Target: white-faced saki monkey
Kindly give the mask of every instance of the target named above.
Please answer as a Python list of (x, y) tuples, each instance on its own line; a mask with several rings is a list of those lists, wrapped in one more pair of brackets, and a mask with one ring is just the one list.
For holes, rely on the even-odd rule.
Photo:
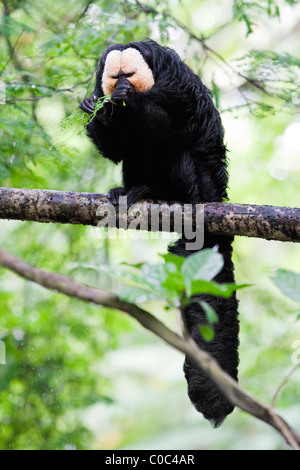
[[(123, 174), (123, 187), (110, 190), (109, 195), (112, 202), (117, 202), (120, 195), (127, 195), (128, 206), (147, 198), (188, 203), (201, 203), (227, 200), (227, 187), (228, 179), (226, 153), (223, 130), (219, 113), (213, 103), (211, 93), (196, 74), (186, 65), (174, 51), (150, 40), (123, 45), (117, 44), (108, 48), (102, 57), (96, 77), (96, 86), (91, 96), (83, 100), (80, 106), (86, 113), (93, 114), (95, 100), (108, 94), (112, 95), (87, 126), (88, 134), (103, 156), (116, 163), (122, 162)], [(230, 376), (237, 380), (238, 356), (238, 338), (239, 326), (236, 295), (226, 298), (204, 295), (198, 295), (213, 307), (219, 319), (215, 326), (215, 336), (210, 342), (204, 341), (197, 325), (207, 323), (206, 314), (197, 301), (185, 307), (184, 315), (188, 331), (199, 346), (210, 353)], [(184, 370), (188, 385), (188, 394), (196, 409), (215, 426), (220, 425), (227, 415), (232, 412), (233, 407), (209, 378), (186, 357)], [(214, 280), (219, 283), (234, 283), (234, 269), (232, 261), (232, 237), (212, 235), (205, 231), (204, 249), (217, 246), (224, 259), (224, 266)], [(185, 250), (185, 239), (181, 238), (169, 248), (170, 252), (186, 257), (194, 252)]]

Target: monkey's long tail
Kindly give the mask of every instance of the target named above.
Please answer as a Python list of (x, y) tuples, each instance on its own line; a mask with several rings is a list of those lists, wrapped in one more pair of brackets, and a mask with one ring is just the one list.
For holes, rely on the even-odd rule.
[[(218, 321), (215, 325), (215, 335), (213, 340), (208, 342), (203, 339), (198, 328), (198, 324), (207, 324), (206, 314), (197, 302), (190, 304), (184, 309), (185, 322), (189, 332), (196, 343), (215, 358), (224, 371), (225, 371), (237, 381), (238, 371), (239, 322), (238, 317), (238, 303), (235, 293), (228, 299), (207, 295), (201, 295), (197, 296), (208, 303), (214, 309), (218, 316)], [(214, 383), (206, 374), (192, 364), (187, 357), (184, 364), (184, 371), (188, 386), (188, 394), (195, 407), (214, 427), (218, 427), (231, 412), (234, 408), (227, 400)], [(218, 244), (218, 251), (224, 256), (224, 265), (221, 272), (213, 279), (219, 283), (234, 283), (234, 267), (231, 259), (233, 238), (224, 236), (214, 236), (210, 234), (205, 236), (204, 248), (210, 248)], [(186, 240), (182, 238), (177, 241), (175, 245), (168, 248), (171, 253), (186, 257), (196, 252), (185, 250), (185, 244)]]

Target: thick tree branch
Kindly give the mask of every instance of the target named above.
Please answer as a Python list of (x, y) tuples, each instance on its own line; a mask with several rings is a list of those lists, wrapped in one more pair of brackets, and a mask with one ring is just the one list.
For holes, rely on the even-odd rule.
[(262, 404), (239, 386), (228, 374), (223, 371), (215, 360), (206, 352), (200, 349), (191, 338), (183, 338), (168, 328), (159, 320), (150, 313), (136, 305), (123, 300), (114, 294), (84, 285), (67, 276), (43, 271), (6, 252), (0, 248), (0, 265), (14, 272), (27, 279), (47, 288), (75, 298), (95, 304), (119, 310), (128, 314), (137, 320), (142, 325), (171, 346), (185, 354), (215, 382), (230, 402), (241, 409), (265, 422), (278, 431), (292, 448), (300, 450), (300, 435), (287, 424), (279, 415), (275, 413), (272, 407)]
[[(0, 219), (10, 219), (28, 221), (89, 225), (96, 226), (107, 217), (108, 213), (112, 210), (115, 215), (115, 220), (110, 219), (110, 226), (129, 228), (133, 227), (132, 223), (136, 220), (136, 211), (126, 213), (121, 207), (110, 204), (106, 195), (94, 193), (84, 193), (37, 190), (0, 188)], [(198, 211), (204, 210), (204, 226), (211, 233), (223, 235), (234, 235), (263, 238), (268, 240), (272, 240), (296, 242), (300, 242), (300, 209), (295, 208), (224, 203), (206, 203), (198, 206)], [(178, 213), (182, 213), (184, 206), (180, 204), (168, 204), (162, 201), (156, 201), (157, 205), (153, 205), (154, 201), (146, 201), (136, 206), (140, 220), (144, 220), (148, 231), (167, 229), (161, 225), (163, 217), (166, 213), (171, 213), (170, 232), (175, 231), (173, 220)], [(197, 206), (186, 205), (184, 212), (184, 219), (186, 223), (195, 226)], [(153, 208), (159, 209), (159, 227), (152, 227), (151, 218)]]

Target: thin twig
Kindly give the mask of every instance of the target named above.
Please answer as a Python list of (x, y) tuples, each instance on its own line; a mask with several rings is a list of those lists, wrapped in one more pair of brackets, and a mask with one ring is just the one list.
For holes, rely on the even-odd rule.
[[(252, 78), (246, 75), (238, 70), (230, 63), (218, 52), (209, 46), (207, 42), (210, 38), (224, 27), (228, 25), (226, 24), (220, 26), (212, 35), (208, 36), (202, 36), (198, 35), (190, 28), (185, 24), (175, 17), (172, 13), (166, 12), (160, 13), (166, 18), (170, 20), (178, 27), (183, 31), (192, 39), (196, 41), (201, 44), (203, 50), (206, 54), (208, 53), (212, 60), (216, 62), (215, 58), (224, 65), (233, 73), (244, 80), (249, 84), (262, 92), (268, 96), (272, 97), (276, 97), (284, 101), (287, 101), (285, 96), (272, 90), (268, 90), (264, 85), (265, 82), (263, 82), (259, 79)], [(135, 1), (139, 8), (138, 14), (142, 12), (159, 14), (159, 11), (154, 9), (154, 8), (143, 5), (140, 1)], [(237, 90), (242, 94), (239, 86), (236, 86)], [(248, 100), (244, 97), (246, 101)]]
[(271, 407), (274, 408), (278, 397), (281, 391), (292, 375), (299, 367), (300, 365), (300, 360), (298, 363), (294, 365), (294, 366), (289, 372), (282, 380), (277, 389), (271, 402)]
[(73, 93), (75, 88), (85, 84), (89, 83), (94, 75), (94, 70), (86, 80), (80, 81), (69, 87), (63, 88), (56, 88), (52, 86), (47, 85), (30, 83), (16, 82), (3, 82), (9, 86), (13, 86), (16, 84), (20, 84), (24, 86), (33, 87), (31, 86), (38, 87), (42, 87), (52, 91), (51, 93), (47, 93), (40, 96), (33, 96), (21, 98), (9, 98), (2, 101), (7, 104), (23, 101), (32, 101), (30, 102), (38, 101), (45, 98), (51, 97), (57, 94), (62, 93)]
[(89, 9), (92, 3), (94, 3), (94, 0), (89, 0), (86, 5), (78, 16), (76, 20), (76, 23), (80, 21), (85, 15)]

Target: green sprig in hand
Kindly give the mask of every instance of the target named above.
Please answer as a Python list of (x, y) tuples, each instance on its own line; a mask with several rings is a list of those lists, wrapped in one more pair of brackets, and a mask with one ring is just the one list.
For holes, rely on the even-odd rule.
[(80, 131), (77, 133), (82, 134), (85, 130), (86, 126), (94, 119), (96, 115), (104, 106), (111, 98), (111, 94), (99, 98), (94, 101), (94, 109), (92, 113), (88, 114), (79, 109), (75, 112), (63, 119), (60, 123), (61, 131), (66, 132), (75, 124), (80, 125)]

